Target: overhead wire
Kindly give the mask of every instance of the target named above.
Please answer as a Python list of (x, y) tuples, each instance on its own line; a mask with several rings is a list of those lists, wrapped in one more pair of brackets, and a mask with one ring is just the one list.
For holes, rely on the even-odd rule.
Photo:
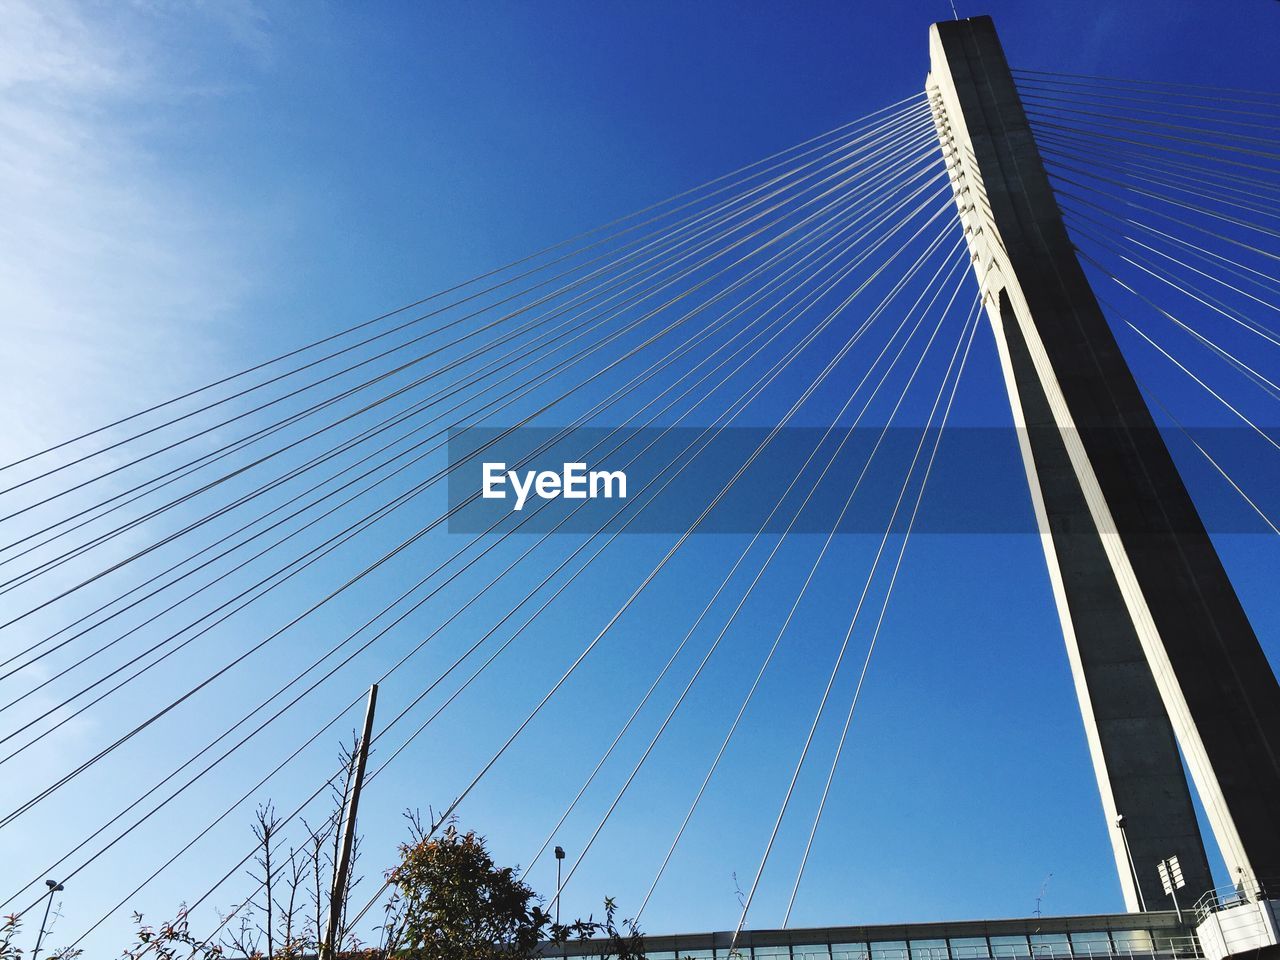
[(1078, 203), (1094, 212), (1105, 216), (1127, 227), (1135, 228), (1187, 251), (1207, 262), (1212, 261), (1217, 268), (1225, 271), (1238, 278), (1255, 284), (1260, 288), (1275, 282), (1269, 275), (1225, 256), (1208, 248), (1185, 240), (1137, 219), (1119, 214), (1087, 199), (1066, 191), (1058, 190), (1059, 198), (1071, 202), (1061, 205), (1065, 213), (1071, 216), (1084, 216), (1071, 205)]
[[(1150, 245), (1124, 231), (1109, 230), (1107, 226), (1095, 217), (1070, 209), (1066, 218), (1069, 229), (1081, 233), (1078, 226), (1081, 220), (1105, 232), (1110, 232), (1114, 240), (1129, 244), (1170, 262), (1175, 267), (1221, 285), (1232, 292), (1268, 309), (1280, 312), (1280, 307), (1270, 303), (1223, 279), (1217, 274), (1212, 274), (1161, 249)], [(1212, 304), (1212, 309), (1231, 322), (1275, 346), (1280, 346), (1280, 334), (1266, 326), (1233, 309), (1228, 308), (1222, 300), (1207, 293), (1190, 282), (1183, 279), (1189, 290), (1194, 291), (1204, 298), (1207, 306)], [(1151, 270), (1164, 276), (1171, 276), (1171, 270), (1158, 268), (1150, 258), (1130, 250), (1126, 254), (1137, 259), (1135, 265), (1144, 264)]]
[[(833, 429), (838, 415), (796, 471), (786, 489), (777, 498), (773, 507), (709, 600), (627, 719), (539, 849), (523, 866), (522, 873), (527, 874), (534, 866), (592, 782), (677, 659), (725, 589), (738, 569), (750, 553), (799, 481)], [(787, 529), (780, 536), (756, 577), (757, 581), (766, 569), (797, 519), (848, 438), (847, 433), (844, 439), (798, 509)], [(890, 336), (880, 354), (872, 361), (864, 380), (887, 350), (909, 318), (909, 313)]]
[(1152, 347), (1194, 381), (1236, 417), (1273, 448), (1280, 452), (1280, 443), (1254, 421), (1208, 384), (1146, 332), (1128, 320), (1122, 321)]
[[(1046, 163), (1082, 175), (1094, 177), (1094, 172), (1074, 164), (1087, 163), (1111, 173), (1166, 190), (1176, 190), (1247, 212), (1256, 213), (1266, 217), (1280, 217), (1280, 207), (1269, 209), (1214, 192), (1214, 190), (1236, 193), (1248, 198), (1257, 198), (1256, 191), (1252, 193), (1235, 187), (1213, 184), (1202, 179), (1193, 179), (1183, 174), (1167, 171), (1136, 171), (1132, 158), (1109, 163), (1104, 155), (1101, 159), (1099, 154), (1083, 155), (1059, 138), (1045, 138), (1052, 149), (1041, 153)], [(1125, 182), (1098, 177), (1101, 181), (1127, 188)], [(1065, 163), (1063, 157), (1074, 162)]]
[(1192, 434), (1184, 424), (1148, 385), (1135, 378), (1144, 393), (1173, 423), (1180, 432), (1215, 470), (1236, 492), (1273, 533), (1280, 535), (1280, 528), (1219, 462)]
[[(1271, 123), (1233, 119), (1233, 113), (1210, 107), (1195, 106), (1194, 110), (1207, 110), (1207, 113), (1195, 112), (1189, 113), (1166, 100), (1157, 102), (1141, 98), (1130, 98), (1093, 93), (1071, 95), (1064, 89), (1032, 85), (1026, 85), (1024, 81), (1019, 84), (1020, 99), (1026, 104), (1051, 109), (1073, 110), (1083, 105), (1114, 109), (1123, 109), (1128, 112), (1153, 115), (1166, 118), (1171, 117), (1224, 126), (1273, 131), (1274, 127)], [(1144, 104), (1140, 106), (1117, 107), (1117, 104)]]
[[(772, 221), (768, 221), (765, 226), (742, 239), (744, 243), (747, 239), (754, 239), (755, 236), (758, 236), (769, 228), (783, 221), (786, 217), (790, 215), (791, 211), (788, 211)], [(819, 183), (825, 183), (829, 182), (835, 177), (843, 173), (848, 171), (850, 168), (847, 164), (846, 167), (836, 173), (823, 178)], [(115, 535), (128, 529), (140, 522), (135, 520), (123, 528), (119, 528), (115, 531), (111, 531), (111, 535)], [(160, 509), (168, 509), (188, 498), (189, 497), (182, 497), (179, 501), (173, 502)], [(772, 212), (780, 207), (782, 204), (776, 204), (766, 209), (766, 212)], [(754, 215), (748, 223), (759, 219), (764, 213)], [(74, 554), (66, 554), (54, 559), (60, 561)], [(15, 581), (10, 580), (3, 585), (7, 586), (10, 585)], [(813, 199), (820, 199), (826, 194), (823, 194)], [(718, 255), (723, 255), (724, 251), (718, 251)], [(668, 284), (664, 285), (659, 285), (660, 288), (665, 288)], [(44, 565), (47, 568), (52, 561)], [(714, 255), (707, 262), (716, 258)], [(158, 510), (153, 512), (153, 514), (159, 512)], [(704, 263), (700, 263), (699, 266), (704, 265)], [(922, 144), (925, 141), (921, 140)]]
[[(19, 664), (19, 666), (10, 668), (9, 674), (10, 673), (12, 673), (25, 666), (27, 666), (27, 664)], [(110, 617), (108, 617), (98, 623), (94, 626), (100, 626), (102, 622), (106, 622), (106, 620), (110, 620)], [(841, 218), (833, 218), (833, 223), (840, 223)], [(68, 641), (74, 639), (74, 635), (73, 637), (68, 637)], [(6, 675), (0, 675), (0, 678), (4, 678), (4, 676), (8, 676), (7, 672)], [(278, 524), (285, 521), (281, 520), (283, 521), (275, 521), (279, 523)], [(123, 639), (123, 637), (117, 637), (119, 638), (115, 640)], [(277, 542), (276, 540), (276, 544), (280, 543), (279, 539)], [(115, 643), (115, 641), (111, 641), (111, 643)], [(90, 658), (91, 656), (96, 654), (94, 654), (90, 654)], [(172, 607), (168, 608), (165, 609), (172, 609)], [(59, 644), (59, 646), (63, 645), (65, 644)], [(156, 614), (157, 617), (160, 614)], [(103, 648), (99, 648), (100, 651)], [(59, 649), (57, 648), (51, 648), (54, 649)], [(5, 708), (0, 708), (0, 709), (4, 709)], [(299, 531), (295, 531), (293, 532), (297, 532)], [(283, 539), (287, 539), (289, 538), (285, 538)], [(192, 594), (188, 594), (188, 596), (190, 595)], [(115, 616), (115, 614), (112, 615)], [(57, 634), (53, 635), (56, 636), (56, 635)]]
[[(1078, 248), (1077, 252), (1101, 273), (1132, 296), (1137, 298), (1225, 360), (1274, 399), (1280, 399), (1280, 386), (1261, 372), (1209, 337), (1164, 308), (1114, 274), (1088, 253)], [(1192, 299), (1206, 306), (1211, 305), (1181, 287), (1175, 281), (1167, 280), (1170, 286)], [(1166, 279), (1147, 270), (1120, 253), (1121, 258), (1161, 280)], [(1096, 243), (1105, 250), (1110, 250), (1109, 246), (1087, 233), (1081, 234)]]
[(1174, 81), (1142, 79), (1055, 72), (1015, 67), (1012, 72), (1015, 76), (1045, 78), (1066, 85), (1111, 87), (1125, 89), (1152, 87), (1162, 90), (1158, 95), (1167, 97), (1171, 91), (1176, 94), (1185, 91), (1185, 95), (1230, 102), (1249, 102), (1243, 98), (1209, 97), (1208, 92), (1217, 94), (1230, 93), (1254, 95), (1274, 99), (1261, 101), (1280, 109), (1280, 91), (1253, 90), (1233, 87)]

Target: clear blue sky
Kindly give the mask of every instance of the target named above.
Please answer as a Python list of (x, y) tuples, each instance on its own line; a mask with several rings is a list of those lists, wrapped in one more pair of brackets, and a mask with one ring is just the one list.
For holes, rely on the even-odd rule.
[[(21, 453), (412, 299), (697, 184), (920, 90), (927, 70), (926, 26), (951, 14), (948, 0), (901, 3), (331, 3), (89, 4), (0, 2), (0, 199), (10, 213), (0, 237), (0, 306), (11, 343), (0, 385), (14, 427), (4, 454)], [(792, 923), (807, 925), (1021, 915), (1077, 913), (1123, 908), (1037, 537), (925, 536), (913, 542), (884, 641)], [(956, 1), (960, 15), (993, 14), (1014, 66), (1260, 88), (1273, 87), (1280, 3)], [(842, 612), (834, 607), (809, 619), (789, 669), (760, 705), (747, 748), (732, 754), (643, 922), (650, 932), (731, 928), (738, 918), (733, 873), (747, 886), (826, 670), (808, 653), (827, 649)], [(659, 661), (646, 643), (681, 633), (696, 597), (643, 611), (566, 707), (546, 719), (461, 810), (462, 822), (486, 834), (500, 860), (527, 861)], [(403, 807), (444, 806), (579, 645), (574, 621), (604, 611), (622, 581), (569, 611), (395, 766), (364, 799), (366, 890), (391, 856)], [(714, 694), (700, 699), (613, 819), (566, 894), (564, 912), (588, 912), (608, 893), (628, 912), (646, 887), (748, 665), (732, 658)], [(267, 761), (268, 745), (67, 889), (56, 941), (93, 921), (122, 883), (137, 880)], [(1224, 536), (1222, 554), (1273, 662), (1280, 657), (1280, 603), (1273, 592), (1278, 538)], [(139, 897), (136, 907), (157, 918), (198, 893), (248, 839), (248, 810)], [(36, 871), (84, 807), (51, 804), (0, 843), (4, 875)], [(957, 412), (967, 424), (1004, 425), (1008, 419), (989, 332), (982, 330)], [(778, 924), (819, 783), (805, 783), (798, 816), (752, 911), (753, 927)], [(103, 735), (90, 723), (0, 785), (6, 809)], [(1021, 484), (955, 463), (939, 479), (943, 491), (1029, 510)], [(133, 763), (159, 763), (209, 727), (199, 717), (159, 732)], [(283, 805), (328, 770), (331, 741), (272, 792)], [(605, 789), (558, 838), (571, 855), (607, 802)], [(127, 914), (96, 941), (100, 956), (126, 937)], [(1210, 475), (1199, 476), (1206, 510), (1226, 501)], [(281, 745), (329, 708), (319, 704), (280, 734)], [(257, 675), (219, 695), (222, 706), (256, 691)], [(530, 877), (540, 891), (555, 886), (549, 860)], [(144, 704), (183, 678), (171, 676), (133, 701)], [(412, 676), (386, 692), (388, 707), (414, 688)], [(768, 625), (750, 629), (743, 650), (757, 651)], [(360, 690), (368, 677), (354, 673), (334, 697)], [(836, 566), (822, 596), (846, 589)], [(639, 542), (630, 558), (652, 559)]]

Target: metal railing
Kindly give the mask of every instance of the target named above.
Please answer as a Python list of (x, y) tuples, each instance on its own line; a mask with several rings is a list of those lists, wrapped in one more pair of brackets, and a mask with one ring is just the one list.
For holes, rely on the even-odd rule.
[[(1195, 936), (1157, 937), (1145, 931), (1132, 931), (1146, 936), (1127, 940), (1084, 940), (1032, 943), (1007, 943), (885, 946), (869, 943), (858, 948), (851, 944), (797, 943), (787, 945), (739, 946), (731, 954), (723, 948), (712, 950), (654, 950), (651, 956), (679, 960), (688, 954), (703, 960), (747, 960), (801, 960), (975, 960), (1198, 960), (1204, 955)], [(602, 944), (583, 943), (570, 945), (560, 955), (572, 958), (599, 955)]]
[(1214, 913), (1235, 907), (1267, 900), (1280, 900), (1280, 880), (1242, 880), (1235, 885), (1218, 887), (1208, 891), (1195, 902), (1192, 909), (1197, 925)]

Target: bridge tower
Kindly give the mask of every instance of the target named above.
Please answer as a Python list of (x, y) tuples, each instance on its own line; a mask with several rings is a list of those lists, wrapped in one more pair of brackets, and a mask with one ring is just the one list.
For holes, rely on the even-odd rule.
[(1128, 909), (1171, 909), (1156, 872), (1159, 861), (1177, 854), (1187, 882), (1184, 904), (1212, 886), (1183, 765), (1183, 757), (1233, 880), (1249, 888), (1259, 880), (1280, 878), (1280, 688), (1075, 255), (992, 21), (980, 17), (934, 24), (930, 34), (931, 70), (926, 83), (975, 271), (995, 337), (1089, 744)]

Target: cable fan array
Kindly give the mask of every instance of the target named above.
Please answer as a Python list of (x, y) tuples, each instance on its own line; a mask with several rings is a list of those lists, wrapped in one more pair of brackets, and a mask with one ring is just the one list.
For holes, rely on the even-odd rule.
[[(797, 725), (775, 783), (753, 788), (768, 817), (735, 927), (744, 930), (766, 875), (787, 874), (779, 920), (790, 923), (882, 636), (892, 596), (976, 339), (981, 315), (929, 104), (921, 93), (630, 215), (1, 467), (0, 843), (15, 837), (32, 869), (5, 872), (0, 909), (24, 915), (40, 903), (46, 877), (97, 886), (71, 945), (103, 941), (139, 899), (175, 884), (210, 942), (252, 905), (262, 881), (244, 878), (257, 849), (238, 821), (254, 803), (273, 797), (293, 850), (336, 822), (326, 798), (344, 776), (331, 749), (376, 682), (381, 688), (361, 816), (387, 839), (373, 810), (431, 802), (441, 823), (509, 776), (539, 781), (523, 876), (532, 878), (566, 830), (576, 839), (555, 900), (617, 836), (609, 832), (656, 778), (675, 783), (669, 825), (625, 860), (639, 878), (638, 919), (679, 865), (728, 766), (772, 723), (760, 705), (780, 687)], [(1265, 419), (1280, 390), (1269, 368), (1275, 333), (1280, 94), (1014, 71), (1078, 253), (1150, 399), (1265, 528), (1278, 532), (1276, 507), (1245, 473), (1280, 448)], [(549, 458), (607, 464), (635, 478), (624, 499), (530, 502), (521, 510), (484, 511), (480, 465), (493, 457), (515, 471)], [(539, 767), (551, 715), (570, 756), (551, 779)], [(347, 923), (355, 929), (386, 899), (387, 885), (362, 891)], [(1213, 433), (1186, 426), (1197, 391), (1209, 396)], [(781, 685), (796, 657), (815, 680), (811, 690)]]
[[(650, 897), (672, 862), (725, 753), (752, 721), (750, 712), (866, 477), (882, 462), (898, 491), (833, 659), (812, 723), (825, 716), (864, 607), (884, 612), (977, 325), (978, 312), (928, 105), (921, 94), (522, 260), (29, 455), (0, 470), (5, 653), (0, 675), (0, 765), (10, 773), (0, 831), (43, 831), (39, 871), (8, 876), (3, 909), (23, 914), (38, 904), (44, 878), (112, 877), (110, 896), (82, 926), (73, 947), (124, 912), (151, 886), (198, 857), (201, 884), (181, 897), (193, 912), (229, 895), (238, 906), (214, 911), (225, 926), (257, 895), (242, 878), (256, 847), (230, 830), (238, 814), (267, 794), (277, 799), (285, 828), (305, 838), (341, 772), (332, 762), (331, 741), (352, 718), (370, 681), (384, 686), (366, 789), (374, 791), (506, 663), (546, 660), (546, 687), (487, 711), (502, 728), (485, 755), (467, 754), (445, 773), (450, 817), (517, 748), (534, 749), (528, 731), (609, 648), (633, 671), (653, 671), (525, 868), (531, 870), (613, 761), (629, 768), (583, 840), (563, 882), (572, 880), (611, 818), (727, 655), (745, 657), (743, 611), (778, 589), (772, 578), (819, 508), (835, 502), (793, 601), (784, 602), (737, 708), (707, 751), (707, 765), (648, 887)], [(497, 450), (517, 468), (562, 449), (584, 461), (643, 466), (642, 480), (619, 501), (507, 511), (476, 530), (451, 527), (479, 497), (477, 464)], [(696, 535), (725, 513), (733, 514), (788, 430), (787, 452), (801, 449), (746, 530), (708, 547)], [(690, 622), (660, 631), (641, 653), (616, 639), (655, 595)], [(668, 505), (697, 470), (718, 478), (667, 530)], [(884, 438), (906, 424), (919, 440), (899, 459)], [(729, 435), (752, 440), (730, 464), (721, 452)], [(811, 751), (812, 729), (795, 764), (797, 774)], [(691, 562), (704, 574), (693, 582), (678, 569)]]
[(1273, 484), (1255, 475), (1280, 453), (1274, 425), (1274, 401), (1280, 398), (1274, 365), (1280, 297), (1275, 268), (1280, 258), (1280, 93), (1026, 71), (1014, 73), (1068, 227), (1099, 300), (1133, 362), (1138, 381), (1154, 411), (1173, 427), (1184, 448), (1229, 484), (1249, 513), (1227, 529), (1280, 531)]

